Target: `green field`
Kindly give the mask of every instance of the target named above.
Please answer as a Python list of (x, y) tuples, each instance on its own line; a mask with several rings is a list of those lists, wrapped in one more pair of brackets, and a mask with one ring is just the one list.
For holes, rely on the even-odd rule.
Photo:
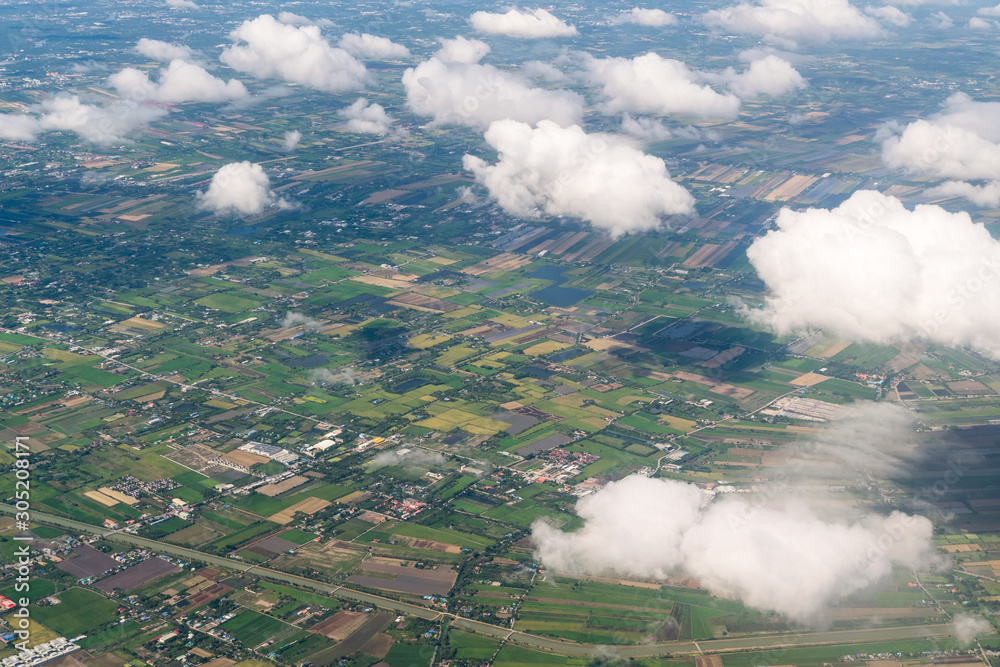
[(252, 611), (246, 610), (224, 623), (219, 627), (231, 634), (240, 642), (249, 647), (254, 647), (276, 634), (287, 625), (269, 616)]
[(236, 313), (245, 311), (260, 306), (261, 302), (247, 297), (230, 292), (224, 293), (217, 293), (195, 300), (196, 303), (207, 308), (219, 310), (228, 313)]
[(73, 588), (57, 594), (60, 604), (45, 606), (34, 606), (31, 610), (32, 618), (51, 628), (62, 636), (69, 637), (90, 633), (115, 619), (118, 603), (107, 599), (97, 593), (79, 588)]

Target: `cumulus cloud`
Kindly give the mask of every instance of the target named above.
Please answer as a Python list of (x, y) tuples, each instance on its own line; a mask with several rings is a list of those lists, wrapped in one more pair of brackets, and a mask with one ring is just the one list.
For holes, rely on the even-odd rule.
[(84, 62), (71, 63), (71, 72), (79, 74), (86, 74), (97, 71), (104, 71), (108, 70), (107, 64), (92, 60), (88, 60)]
[(177, 9), (198, 9), (200, 6), (191, 0), (166, 0), (166, 6), (170, 8)]
[(348, 33), (343, 35), (338, 44), (340, 48), (357, 57), (376, 59), (407, 59), (411, 57), (409, 49), (405, 46), (393, 42), (387, 38), (375, 36), (367, 33)]
[(725, 82), (730, 91), (741, 99), (750, 99), (762, 96), (770, 96), (775, 97), (787, 94), (795, 90), (804, 88), (808, 85), (804, 77), (786, 60), (775, 55), (768, 55), (751, 62), (747, 70), (738, 74), (732, 68), (728, 68), (718, 79)]
[(32, 110), (39, 115), (15, 115), (5, 124), (12, 128), (18, 129), (23, 133), (32, 127), (36, 128), (38, 134), (49, 131), (68, 131), (91, 143), (106, 144), (120, 141), (127, 135), (166, 114), (165, 110), (128, 101), (116, 102), (101, 106), (82, 103), (77, 95), (60, 95), (44, 101)]
[(1000, 102), (976, 102), (964, 93), (955, 93), (946, 100), (941, 112), (927, 119), (920, 119), (905, 126), (890, 125), (882, 129), (875, 137), (882, 143), (882, 159), (887, 166), (900, 169), (912, 174), (941, 178), (991, 181), (984, 189), (967, 184), (944, 184), (945, 191), (955, 194), (967, 194), (978, 203), (991, 201), (992, 194), (1000, 185), (1000, 137)]
[(309, 374), (310, 382), (315, 385), (344, 385), (353, 386), (360, 381), (356, 371), (348, 367), (344, 367), (335, 372), (325, 368), (313, 369)]
[(677, 24), (677, 17), (660, 9), (648, 9), (636, 7), (622, 12), (611, 20), (613, 24), (633, 24), (656, 27), (661, 27)]
[(933, 27), (940, 29), (950, 29), (954, 27), (954, 21), (947, 14), (942, 11), (938, 11), (930, 16), (929, 19)]
[(289, 208), (290, 204), (286, 200), (278, 198), (271, 190), (269, 178), (260, 165), (247, 161), (225, 164), (214, 174), (207, 190), (203, 192), (198, 192), (196, 196), (199, 207), (220, 214), (257, 215), (270, 207)]
[(147, 100), (170, 103), (197, 102), (215, 102), (232, 101), (246, 98), (249, 94), (243, 83), (233, 78), (227, 82), (212, 75), (199, 65), (183, 60), (173, 60), (166, 69), (159, 72), (158, 83), (154, 84), (144, 72), (134, 68), (126, 68), (108, 77), (108, 84), (117, 90), (120, 95), (136, 100)]
[(316, 25), (298, 26), (283, 24), (270, 15), (264, 14), (255, 19), (245, 21), (229, 34), (234, 43), (223, 50), (219, 60), (232, 68), (259, 78), (275, 78), (308, 86), (323, 91), (335, 92), (362, 88), (370, 81), (369, 75), (364, 65), (344, 49), (332, 47), (322, 36), (320, 28)]
[(785, 468), (794, 470), (807, 484), (819, 479), (834, 480), (847, 484), (870, 475), (881, 478), (909, 474), (914, 453), (910, 443), (913, 419), (908, 409), (888, 403), (857, 402), (846, 407), (841, 418), (820, 430), (810, 440), (791, 443), (781, 448), (786, 458)]
[(312, 20), (307, 17), (287, 11), (281, 11), (277, 17), (278, 21), (285, 24), (294, 25), (316, 25), (324, 27), (335, 26), (334, 22), (328, 19), (324, 19)]
[(314, 22), (310, 19), (304, 16), (287, 11), (283, 11), (278, 14), (277, 19), (281, 23), (289, 25), (297, 25), (301, 26), (308, 25), (313, 25)]
[(477, 63), (490, 52), (490, 46), (483, 41), (459, 36), (452, 39), (438, 38), (441, 45), (434, 57), (444, 63), (455, 63), (472, 64)]
[(897, 27), (908, 27), (912, 22), (912, 16), (892, 5), (889, 5), (880, 7), (866, 6), (865, 13)]
[(521, 10), (513, 8), (504, 13), (493, 13), (482, 11), (477, 11), (471, 15), (470, 22), (477, 31), (490, 34), (502, 34), (510, 37), (530, 39), (539, 38), (572, 36), (577, 34), (577, 29), (554, 16), (549, 12), (540, 8), (533, 10)]
[(1000, 4), (992, 7), (987, 7), (981, 8), (977, 10), (977, 14), (981, 16), (987, 16), (1000, 17)]
[(80, 180), (81, 185), (86, 186), (102, 184), (112, 180), (113, 176), (109, 173), (101, 172), (94, 170), (88, 170), (81, 175)]
[(169, 61), (177, 59), (186, 59), (191, 57), (193, 53), (189, 47), (181, 45), (177, 45), (162, 41), (146, 38), (140, 38), (134, 48), (137, 52), (151, 59), (161, 61)]
[(318, 329), (323, 325), (320, 321), (300, 313), (288, 311), (279, 325), (283, 328), (289, 328), (302, 325), (304, 329)]
[(819, 2), (812, 0), (760, 0), (755, 4), (745, 2), (725, 8), (707, 12), (704, 17), (709, 25), (729, 32), (756, 35), (789, 44), (804, 42), (824, 43), (831, 40), (848, 39), (872, 39), (882, 35), (882, 30), (876, 20), (860, 11), (847, 0), (826, 0)]
[(741, 50), (738, 54), (738, 58), (743, 62), (749, 63), (770, 56), (776, 56), (794, 65), (798, 65), (807, 64), (814, 61), (815, 57), (776, 48), (772, 46), (760, 46)]
[(600, 59), (588, 57), (585, 63), (587, 77), (601, 88), (601, 94), (605, 99), (604, 108), (609, 113), (629, 112), (658, 114), (675, 113), (688, 114), (703, 118), (734, 118), (738, 115), (740, 102), (735, 95), (718, 93), (708, 85), (699, 83), (701, 76), (681, 61), (665, 58), (651, 52), (631, 59), (618, 57)]
[(649, 141), (659, 141), (674, 138), (686, 139), (694, 141), (706, 140), (711, 141), (719, 141), (722, 136), (712, 130), (705, 130), (692, 126), (684, 126), (673, 128), (668, 128), (663, 121), (655, 118), (635, 117), (625, 112), (622, 117), (621, 130), (625, 133), (642, 140)]
[(42, 129), (39, 119), (34, 116), (26, 114), (0, 114), (0, 139), (8, 141), (32, 141), (41, 133)]
[(583, 99), (575, 92), (532, 88), (524, 78), (489, 65), (454, 62), (446, 63), (434, 57), (404, 72), (402, 79), (406, 91), (408, 108), (418, 115), (432, 117), (436, 124), (461, 125), (483, 129), (495, 120), (508, 119), (534, 124), (543, 119), (549, 119), (561, 125), (568, 125), (580, 122), (583, 111)]
[(682, 482), (630, 476), (578, 501), (575, 512), (585, 521), (577, 531), (566, 534), (540, 519), (531, 526), (540, 562), (555, 571), (663, 579), (674, 573), (694, 577), (716, 595), (738, 595), (749, 607), (778, 612), (799, 622), (817, 621), (828, 606), (889, 576), (895, 564), (918, 568), (934, 562), (933, 527), (927, 518), (894, 512), (886, 517), (871, 514), (852, 520), (822, 517), (804, 503), (787, 499), (766, 504), (733, 495), (709, 504), (703, 490)]
[(997, 27), (997, 23), (980, 17), (973, 17), (968, 21), (967, 27), (974, 30), (979, 30), (983, 31), (988, 30), (992, 30)]
[(36, 139), (40, 134), (51, 131), (66, 131), (75, 133), (83, 140), (94, 143), (103, 144), (118, 142), (133, 131), (166, 114), (164, 109), (146, 106), (130, 101), (115, 102), (102, 106), (82, 103), (77, 95), (58, 95), (30, 108), (32, 113), (0, 114), (0, 139), (11, 141), (30, 141)]
[(393, 465), (407, 465), (425, 467), (440, 467), (447, 463), (447, 457), (440, 453), (417, 448), (403, 448), (395, 450), (381, 452), (372, 459), (371, 464), (378, 467)]
[(550, 121), (538, 121), (537, 128), (512, 120), (493, 122), (485, 134), (485, 139), (498, 153), (498, 160), (494, 165), (470, 154), (463, 157), (463, 167), (474, 174), (476, 181), (485, 187), (503, 209), (516, 216), (533, 217), (540, 215), (578, 217), (615, 236), (659, 228), (661, 215), (689, 213), (693, 211), (693, 197), (683, 187), (672, 181), (662, 159), (642, 152), (623, 139), (612, 135), (588, 135), (577, 125), (564, 128)]
[(660, 120), (653, 118), (634, 118), (629, 113), (623, 114), (621, 126), (622, 131), (637, 138), (650, 141), (658, 141), (672, 138), (673, 134), (669, 128)]
[(282, 148), (287, 151), (291, 151), (295, 149), (301, 141), (302, 135), (298, 130), (292, 130), (284, 132)]
[(845, 338), (888, 344), (902, 341), (929, 340), (951, 346), (966, 346), (1000, 360), (1000, 314), (994, 306), (1000, 301), (1000, 245), (982, 224), (974, 223), (966, 212), (952, 213), (937, 206), (918, 206), (911, 212), (898, 199), (873, 191), (859, 191), (835, 209), (782, 210), (776, 218), (777, 228), (753, 242), (746, 255), (769, 290), (762, 309), (744, 310), (747, 319), (782, 333), (817, 327)]
[(992, 624), (987, 620), (981, 616), (968, 613), (957, 613), (953, 619), (953, 625), (955, 633), (960, 645), (964, 647), (969, 646), (974, 643), (977, 637), (985, 634), (992, 633), (994, 629)]
[(941, 185), (928, 189), (925, 194), (932, 197), (963, 197), (975, 205), (985, 208), (1000, 208), (1000, 182), (993, 181), (980, 185), (976, 185), (961, 181), (947, 181)]
[(389, 127), (394, 121), (380, 104), (370, 103), (364, 98), (360, 98), (351, 105), (340, 110), (340, 114), (348, 119), (346, 126), (351, 132), (380, 135), (385, 134), (389, 131)]
[(534, 60), (523, 63), (520, 67), (520, 72), (526, 76), (550, 82), (558, 82), (567, 79), (566, 74), (551, 64), (542, 61)]

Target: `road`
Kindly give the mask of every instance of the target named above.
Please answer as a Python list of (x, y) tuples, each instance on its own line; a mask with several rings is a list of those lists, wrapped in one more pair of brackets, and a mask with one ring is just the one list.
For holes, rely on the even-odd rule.
[(927, 638), (937, 638), (953, 636), (952, 624), (912, 626), (841, 631), (826, 631), (705, 640), (697, 642), (680, 642), (616, 646), (612, 647), (574, 643), (515, 631), (512, 635), (510, 630), (499, 626), (492, 626), (456, 617), (451, 626), (503, 639), (509, 636), (511, 642), (564, 654), (583, 656), (593, 656), (607, 654), (609, 647), (618, 657), (645, 658), (669, 655), (697, 655), (756, 650), (784, 649), (824, 645), (841, 645)]
[[(439, 620), (448, 617), (454, 627), (542, 650), (577, 656), (596, 656), (606, 654), (609, 647), (603, 645), (575, 643), (518, 631), (391, 599), (239, 561), (121, 532), (49, 514), (31, 511), (32, 522), (58, 526), (91, 535), (160, 552), (180, 558), (253, 575), (265, 579), (310, 589), (334, 598), (365, 604), (430, 620)], [(612, 649), (621, 657), (644, 658), (668, 655), (691, 655), (825, 645), (835, 645), (954, 636), (952, 624), (939, 624), (842, 631), (822, 631), (707, 640), (703, 641), (617, 646)], [(11, 505), (0, 503), (0, 513), (14, 514), (17, 510)]]
[[(31, 511), (32, 521), (72, 529), (81, 533), (88, 534), (123, 543), (160, 552), (186, 560), (197, 561), (209, 565), (251, 574), (258, 577), (308, 588), (333, 597), (372, 605), (416, 616), (430, 620), (438, 618), (442, 612), (350, 589), (320, 581), (298, 576), (224, 557), (206, 553), (155, 540), (140, 537), (116, 530), (109, 531), (97, 526), (49, 514)], [(0, 512), (14, 514), (16, 510), (13, 506), (0, 503)]]

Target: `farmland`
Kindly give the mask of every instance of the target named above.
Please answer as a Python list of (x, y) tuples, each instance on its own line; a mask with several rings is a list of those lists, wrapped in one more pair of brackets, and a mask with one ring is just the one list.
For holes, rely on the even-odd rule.
[[(793, 3), (792, 21), (837, 5), (853, 23), (754, 34), (755, 21), (722, 18), (771, 6), (718, 0), (629, 9), (614, 3), (546, 3), (566, 34), (527, 38), (483, 30), (467, 3), (5, 3), (1, 28), (9, 48), (0, 67), (0, 592), (20, 603), (20, 559), (30, 544), (30, 628), (35, 641), (75, 638), (81, 650), (61, 660), (102, 667), (331, 665), (332, 667), (968, 667), (999, 662), (1000, 498), (1000, 364), (993, 320), (995, 284), (949, 288), (974, 252), (950, 251), (939, 267), (927, 258), (960, 235), (933, 228), (933, 215), (970, 228), (984, 253), (1000, 235), (993, 176), (955, 186), (957, 176), (890, 165), (887, 135), (943, 119), (986, 127), (1000, 91), (996, 78), (996, 10), (975, 3)], [(849, 257), (859, 262), (825, 256), (839, 237), (831, 231), (796, 252), (777, 253), (770, 272), (760, 263), (764, 244), (790, 232), (794, 216), (831, 216), (861, 191), (895, 199), (906, 215), (925, 215), (929, 240), (905, 246), (915, 224), (885, 233), (906, 261), (891, 262), (891, 252), (864, 254), (883, 215), (863, 217)], [(171, 68), (201, 69), (226, 99), (171, 99)], [(509, 116), (525, 137), (553, 133), (543, 148), (517, 151), (489, 127)], [(257, 53), (302, 46), (308, 58), (240, 68), (238, 53)], [(257, 53), (241, 30), (267, 25), (289, 38), (268, 40)], [(657, 62), (664, 69), (633, 84), (600, 79)], [(598, 154), (562, 155), (564, 133), (582, 133)], [(249, 165), (259, 198), (222, 177)], [(838, 288), (859, 287), (864, 313), (837, 304)], [(753, 67), (777, 67), (793, 85), (787, 91)], [(806, 257), (783, 294), (773, 277)], [(647, 101), (672, 73), (680, 78), (656, 105)], [(976, 638), (959, 639), (966, 614), (980, 622)], [(541, 123), (556, 101), (567, 106), (561, 122)], [(804, 269), (824, 268), (830, 275), (809, 288)], [(359, 103), (386, 126), (373, 134)], [(952, 168), (938, 140), (935, 168)], [(6, 629), (16, 629), (13, 611), (0, 613)], [(223, 192), (239, 206), (214, 207)], [(695, 104), (714, 99), (725, 114)]]

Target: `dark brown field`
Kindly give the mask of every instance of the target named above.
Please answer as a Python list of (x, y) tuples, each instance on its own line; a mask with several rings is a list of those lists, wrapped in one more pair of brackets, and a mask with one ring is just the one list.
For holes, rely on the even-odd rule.
[(115, 589), (127, 591), (140, 586), (156, 578), (166, 574), (181, 571), (177, 566), (161, 558), (153, 557), (100, 581), (95, 584), (95, 588), (105, 592), (109, 592)]
[(120, 565), (120, 563), (102, 552), (87, 544), (82, 544), (73, 548), (78, 556), (69, 560), (65, 560), (57, 564), (58, 568), (80, 578), (92, 577), (103, 573)]

